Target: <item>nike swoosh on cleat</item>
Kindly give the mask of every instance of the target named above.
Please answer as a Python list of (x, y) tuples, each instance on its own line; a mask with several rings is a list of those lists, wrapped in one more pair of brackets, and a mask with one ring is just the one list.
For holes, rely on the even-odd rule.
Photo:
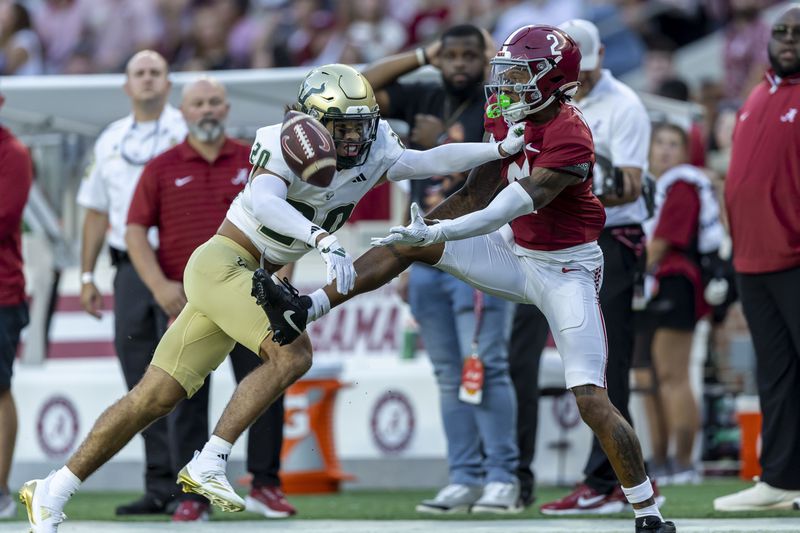
[(291, 317), (295, 314), (295, 312), (290, 310), (288, 310), (283, 313), (283, 316), (286, 321), (289, 325), (291, 327), (299, 334), (303, 333), (302, 332), (293, 321)]
[(590, 498), (580, 497), (577, 501), (577, 505), (580, 507), (590, 507), (595, 505), (607, 497), (604, 495), (597, 495), (599, 496), (589, 497)]

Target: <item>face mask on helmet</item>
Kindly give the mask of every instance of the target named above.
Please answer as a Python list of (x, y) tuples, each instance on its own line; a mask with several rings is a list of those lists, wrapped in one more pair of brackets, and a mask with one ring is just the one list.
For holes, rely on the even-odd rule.
[(494, 96), (494, 103), (487, 108), (487, 115), (491, 118), (502, 116), (514, 122), (524, 119), (527, 115), (537, 112), (552, 102), (552, 98), (543, 101), (542, 94), (537, 85), (538, 81), (554, 67), (546, 58), (537, 61), (508, 59), (497, 57), (491, 61), (491, 73), (489, 81), (485, 86), (487, 100)]
[(347, 112), (343, 114), (327, 113), (323, 116), (322, 121), (333, 137), (337, 154), (337, 167), (341, 169), (352, 168), (364, 164), (368, 156), (371, 146), (377, 135), (378, 113), (366, 109), (353, 112)]

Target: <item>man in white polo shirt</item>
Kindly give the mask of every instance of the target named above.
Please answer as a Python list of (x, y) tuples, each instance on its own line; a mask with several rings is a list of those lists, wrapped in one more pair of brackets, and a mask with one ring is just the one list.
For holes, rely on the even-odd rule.
[[(582, 55), (579, 80), (581, 84), (575, 98), (592, 132), (597, 160), (594, 169), (594, 191), (606, 208), (606, 223), (598, 242), (605, 257), (605, 271), (600, 297), (605, 323), (608, 346), (607, 389), (610, 400), (630, 423), (631, 419), (628, 409), (629, 379), (634, 339), (632, 306), (635, 284), (643, 273), (644, 240), (641, 224), (647, 217), (647, 208), (641, 195), (643, 174), (647, 166), (650, 135), (650, 122), (645, 107), (633, 90), (614, 78), (610, 71), (602, 68), (604, 49), (596, 26), (587, 20), (573, 19), (559, 26), (578, 43)], [(594, 437), (592, 450), (584, 471), (586, 479), (572, 493), (561, 499), (541, 506), (543, 514), (609, 513), (622, 511), (628, 503), (609, 462), (598, 441)], [(657, 502), (662, 502), (656, 492)]]
[[(96, 140), (92, 161), (78, 193), (77, 202), (86, 209), (81, 246), (81, 303), (86, 311), (97, 318), (101, 318), (102, 298), (94, 282), (93, 272), (107, 233), (112, 262), (117, 269), (114, 280), (115, 346), (128, 388), (132, 388), (141, 378), (166, 327), (166, 320), (152, 294), (140, 279), (127, 254), (125, 235), (128, 210), (144, 165), (154, 157), (182, 141), (186, 137), (187, 130), (182, 113), (166, 103), (171, 87), (168, 77), (168, 67), (163, 57), (152, 51), (142, 51), (133, 56), (127, 65), (124, 89), (132, 104), (132, 113), (110, 124)], [(117, 509), (117, 514), (163, 513), (175, 489), (174, 467), (171, 461), (166, 419), (161, 419), (143, 432), (146, 459), (145, 494), (141, 499)], [(183, 297), (179, 283), (171, 288), (174, 298)], [(155, 231), (148, 236), (155, 249), (158, 243)]]

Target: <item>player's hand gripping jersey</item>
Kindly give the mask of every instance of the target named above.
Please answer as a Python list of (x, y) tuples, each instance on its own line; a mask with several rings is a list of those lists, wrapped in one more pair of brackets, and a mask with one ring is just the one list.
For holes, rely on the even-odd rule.
[[(280, 145), (281, 123), (259, 129), (251, 152), (250, 161), (254, 168), (261, 167), (278, 175), (288, 182), (287, 201), (314, 224), (331, 233), (339, 229), (347, 220), (358, 202), (381, 178), (400, 157), (406, 149), (386, 121), (380, 119), (377, 135), (364, 164), (353, 168), (338, 170), (329, 186), (324, 188), (305, 183), (289, 169), (282, 156)], [(261, 224), (254, 215), (251, 186), (252, 179), (232, 203), (226, 216), (258, 247), (268, 262), (281, 265), (296, 261), (313, 248), (302, 241), (279, 234)]]
[[(516, 155), (502, 160), (502, 172), (509, 184), (530, 175), (534, 167), (547, 168), (572, 173), (579, 177), (587, 176), (583, 182), (566, 188), (547, 205), (530, 214), (521, 216), (510, 222), (517, 245), (534, 250), (558, 250), (598, 240), (605, 221), (605, 212), (602, 205), (592, 192), (591, 181), (591, 169), (594, 163), (592, 134), (576, 106), (565, 103), (556, 117), (548, 123), (539, 125), (525, 120), (525, 144), (523, 150)], [(502, 117), (485, 119), (485, 129), (497, 141), (504, 139), (508, 132), (508, 125)]]

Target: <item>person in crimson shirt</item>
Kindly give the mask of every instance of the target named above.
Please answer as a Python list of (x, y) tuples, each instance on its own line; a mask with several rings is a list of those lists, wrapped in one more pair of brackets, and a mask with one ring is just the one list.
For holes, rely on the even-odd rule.
[[(274, 328), (287, 323), (284, 317), (289, 313), (296, 331), (347, 299), (386, 283), (416, 260), (457, 276), (479, 290), (513, 301), (537, 305), (546, 317), (564, 364), (566, 385), (573, 391), (582, 417), (602, 444), (636, 516), (636, 533), (675, 533), (674, 523), (663, 521), (647, 476), (636, 433), (610, 402), (606, 390), (607, 347), (598, 293), (603, 279), (603, 256), (597, 241), (605, 221), (605, 210), (591, 190), (594, 155), (591, 133), (579, 110), (568, 102), (578, 86), (580, 52), (574, 40), (557, 27), (534, 25), (520, 28), (508, 37), (492, 62), (492, 77), (486, 87), (489, 98), (486, 128), (497, 141), (512, 133), (525, 135), (524, 150), (498, 164), (485, 164), (471, 172), (464, 187), (428, 214), (434, 221), (428, 226), (416, 204), (411, 205), (411, 224), (392, 228), (390, 235), (372, 241), (376, 247), (355, 261), (357, 276), (354, 290), (343, 296), (330, 284), (306, 297), (282, 290), (268, 276), (254, 282), (273, 305), (264, 308)], [(507, 185), (494, 195), (503, 181)]]
[[(17, 418), (15, 403), (11, 391), (11, 383), (13, 363), (16, 355), (22, 328), (28, 324), (28, 309), (26, 299), (21, 240), (22, 215), (32, 185), (33, 173), (33, 164), (27, 148), (6, 128), (0, 126), (0, 216), (0, 429), (0, 507), (0, 518), (16, 517), (17, 505), (9, 494), (8, 479), (16, 440)], [(4, 98), (0, 94), (0, 107)]]
[[(183, 287), (183, 272), (193, 251), (215, 233), (233, 200), (248, 180), (250, 147), (225, 136), (224, 127), (229, 108), (225, 88), (213, 78), (202, 78), (184, 87), (181, 107), (189, 132), (184, 142), (156, 157), (146, 165), (134, 193), (127, 219), (126, 242), (133, 265), (165, 314), (173, 320), (187, 303)], [(278, 475), (282, 442), (284, 409), (281, 397), (251, 427), (248, 442), (247, 468), (254, 476), (252, 489), (247, 499), (250, 510), (272, 517), (286, 517), (296, 512), (282, 494)], [(195, 395), (179, 404), (173, 414), (175, 429), (170, 439), (176, 470), (192, 458), (194, 451), (202, 448), (209, 435), (208, 420), (209, 385), (207, 381)], [(183, 496), (172, 520), (192, 521), (207, 518), (209, 501), (196, 493)], [(230, 355), (237, 383), (260, 364), (260, 358), (238, 343)], [(158, 250), (154, 250), (147, 238), (150, 227), (158, 227), (160, 243)]]
[(779, 15), (772, 27), (768, 50), (771, 67), (762, 83), (756, 86), (739, 112), (734, 132), (731, 158), (725, 186), (725, 199), (733, 247), (733, 263), (737, 274), (741, 302), (751, 333), (756, 355), (756, 373), (762, 417), (762, 446), (760, 460), (763, 472), (755, 486), (714, 500), (714, 510), (727, 511), (790, 508), (793, 498), (800, 505), (800, 346), (800, 5), (794, 2)]
[[(661, 466), (667, 463), (670, 443), (674, 444), (674, 461), (669, 478), (672, 484), (699, 483), (700, 475), (693, 463), (693, 448), (700, 425), (699, 407), (690, 386), (689, 369), (694, 332), (697, 321), (711, 310), (705, 299), (699, 260), (699, 236), (703, 235), (703, 245), (718, 249), (723, 232), (719, 216), (719, 206), (709, 178), (697, 167), (686, 164), (689, 159), (689, 138), (687, 132), (677, 125), (664, 123), (654, 126), (650, 154), (650, 171), (656, 178), (656, 214), (646, 225), (649, 236), (647, 248), (647, 269), (654, 276), (656, 289), (645, 313), (652, 365), (657, 380), (660, 409), (655, 408), (655, 399), (648, 395), (646, 402), (653, 454), (652, 462)], [(650, 371), (637, 369), (637, 378), (641, 384), (649, 386), (652, 380)], [(708, 202), (703, 212), (706, 217), (701, 224), (701, 202)]]

